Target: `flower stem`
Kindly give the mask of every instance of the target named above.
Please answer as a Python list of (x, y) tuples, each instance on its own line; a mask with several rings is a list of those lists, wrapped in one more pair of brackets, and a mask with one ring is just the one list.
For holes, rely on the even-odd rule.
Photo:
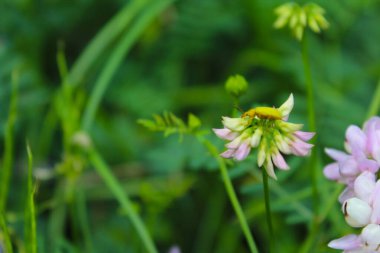
[(268, 252), (275, 252), (275, 242), (273, 229), (271, 213), (270, 201), (269, 192), (268, 176), (266, 170), (263, 168), (261, 168), (262, 172), (263, 185), (264, 191), (265, 206), (266, 212), (266, 216), (269, 234), (269, 245), (270, 251)]
[(0, 213), (5, 213), (8, 197), (9, 190), (11, 182), (11, 177), (12, 169), (14, 161), (14, 129), (17, 117), (18, 90), (19, 77), (19, 73), (16, 69), (12, 71), (11, 93), (9, 113), (8, 119), (5, 126), (4, 149), (3, 157), (2, 162), (0, 165), (1, 168), (0, 173)]
[(93, 147), (89, 151), (89, 158), (92, 164), (98, 173), (120, 204), (122, 208), (130, 218), (132, 224), (136, 230), (146, 248), (146, 252), (151, 253), (156, 253), (158, 252), (151, 237), (146, 228), (140, 217), (135, 210), (131, 201), (113, 174), (108, 166), (103, 160), (97, 151)]
[(4, 214), (5, 213), (0, 213), (0, 228), (2, 232), (2, 245), (5, 252), (9, 253), (13, 253), (12, 243), (8, 229), (6, 222), (6, 218)]
[[(302, 41), (302, 58), (304, 69), (307, 93), (307, 103), (308, 115), (309, 127), (311, 132), (316, 132), (316, 120), (315, 111), (313, 90), (313, 86), (310, 67), (309, 60), (307, 41), (307, 36), (305, 35)], [(319, 198), (318, 190), (317, 173), (317, 169), (316, 165), (317, 161), (317, 153), (315, 149), (311, 154), (310, 160), (310, 169), (312, 185), (313, 195), (314, 222), (318, 216)], [(314, 137), (314, 143), (317, 141)]]
[(240, 204), (234, 189), (231, 181), (229, 177), (226, 164), (223, 158), (220, 157), (218, 152), (215, 146), (201, 136), (197, 136), (198, 140), (205, 145), (212, 155), (217, 161), (220, 169), (224, 185), (231, 203), (238, 218), (240, 225), (248, 244), (251, 253), (258, 253), (257, 247), (254, 240), (249, 228), (247, 221)]
[(25, 210), (25, 237), (27, 252), (32, 253), (37, 253), (37, 234), (36, 213), (36, 208), (34, 200), (33, 178), (32, 174), (33, 166), (33, 156), (29, 144), (27, 144), (28, 164), (27, 187), (27, 207)]
[(376, 90), (371, 102), (370, 107), (367, 114), (367, 119), (377, 114), (379, 110), (380, 104), (380, 81), (379, 79)]

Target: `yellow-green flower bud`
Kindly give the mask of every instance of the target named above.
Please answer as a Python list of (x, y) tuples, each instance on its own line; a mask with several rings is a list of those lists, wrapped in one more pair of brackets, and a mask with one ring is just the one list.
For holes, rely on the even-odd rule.
[(248, 84), (246, 80), (243, 76), (239, 75), (234, 75), (236, 76), (230, 76), (226, 82), (225, 87), (226, 91), (233, 96), (238, 97), (245, 93), (248, 88)]
[(313, 32), (319, 33), (321, 29), (327, 29), (329, 25), (327, 21), (324, 16), (325, 12), (323, 8), (316, 4), (312, 3), (307, 4), (302, 7), (295, 3), (286, 3), (276, 8), (275, 12), (278, 16), (274, 24), (274, 28), (278, 29), (282, 28), (288, 25), (293, 34), (298, 40), (302, 40), (305, 28), (306, 29), (308, 25)]

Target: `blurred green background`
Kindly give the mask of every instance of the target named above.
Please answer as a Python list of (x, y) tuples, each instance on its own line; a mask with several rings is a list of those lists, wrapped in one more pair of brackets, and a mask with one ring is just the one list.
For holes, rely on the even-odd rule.
[[(221, 127), (220, 117), (231, 115), (234, 102), (224, 90), (224, 82), (230, 75), (241, 74), (250, 82), (249, 91), (241, 98), (240, 105), (244, 110), (256, 105), (280, 106), (291, 92), (295, 97), (295, 107), (290, 118), (291, 122), (307, 124), (306, 93), (300, 45), (287, 29), (273, 30), (274, 9), (284, 1), (224, 0), (174, 0), (144, 25), (137, 26), (139, 19), (151, 11), (159, 0), (146, 1), (131, 15), (132, 23), (122, 26), (119, 34), (108, 37), (109, 41), (89, 63), (86, 70), (81, 70), (67, 82), (75, 87), (67, 100), (57, 62), (57, 52), (65, 56), (69, 72), (83, 51), (106, 24), (134, 1), (66, 0), (0, 0), (0, 139), (3, 144), (11, 97), (12, 71), (18, 79), (17, 117), (14, 130), (14, 163), (7, 211), (8, 223), (14, 246), (23, 250), (23, 211), (25, 207), (25, 182), (27, 165), (25, 143), (27, 138), (34, 155), (34, 170), (38, 219), (38, 252), (145, 252), (142, 244), (127, 217), (97, 174), (78, 151), (65, 148), (65, 134), (71, 136), (80, 129), (82, 113), (99, 77), (125, 36), (131, 34), (129, 50), (120, 55), (122, 61), (111, 78), (93, 121), (87, 130), (94, 144), (131, 197), (161, 252), (167, 252), (172, 245), (179, 245), (183, 253), (234, 252), (249, 252), (235, 215), (225, 192), (217, 165), (206, 149), (192, 135), (185, 135), (181, 142), (175, 134), (164, 139), (161, 133), (152, 133), (136, 122), (168, 110), (184, 120), (191, 111), (200, 118), (204, 130)], [(322, 167), (330, 161), (323, 153), (323, 147), (343, 148), (345, 128), (351, 124), (363, 125), (380, 74), (380, 0), (356, 0), (334, 1), (314, 1), (324, 8), (331, 27), (318, 35), (306, 32), (315, 92), (319, 162), (318, 166), (321, 209), (329, 202), (337, 184), (323, 178)], [(276, 240), (282, 252), (297, 252), (305, 241), (312, 215), (310, 183), (307, 160), (289, 157), (290, 172), (277, 171), (279, 181), (270, 181)], [(231, 166), (230, 173), (261, 253), (268, 250), (262, 186), (255, 158), (252, 154), (246, 161)], [(337, 201), (314, 238), (311, 252), (337, 252), (326, 247), (327, 242), (350, 232)], [(207, 137), (222, 150), (224, 144), (210, 133)], [(77, 165), (81, 170), (66, 169)]]

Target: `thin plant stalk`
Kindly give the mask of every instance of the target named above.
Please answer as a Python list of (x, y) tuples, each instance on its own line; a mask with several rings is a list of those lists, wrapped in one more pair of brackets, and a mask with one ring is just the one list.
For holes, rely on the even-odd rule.
[(266, 170), (263, 168), (261, 168), (262, 172), (263, 187), (264, 191), (265, 206), (267, 223), (268, 227), (269, 237), (269, 246), (270, 252), (276, 252), (274, 251), (275, 247), (275, 241), (276, 241), (274, 237), (273, 227), (272, 220), (270, 202), (269, 191), (268, 176)]
[(159, 1), (154, 1), (149, 4), (144, 12), (136, 22), (125, 34), (110, 56), (107, 62), (95, 84), (85, 108), (82, 123), (82, 127), (85, 131), (89, 130), (95, 116), (97, 109), (104, 94), (111, 81), (112, 78), (125, 56), (139, 37), (154, 18), (173, 2), (175, 0), (163, 0)]
[(49, 222), (48, 226), (49, 236), (48, 240), (49, 244), (49, 252), (57, 253), (61, 253), (60, 247), (61, 249), (60, 243), (62, 240), (65, 226), (67, 211), (65, 190), (66, 184), (65, 180), (60, 180), (55, 190), (53, 198), (54, 208), (53, 208), (49, 218)]
[(25, 234), (26, 238), (27, 252), (32, 253), (37, 253), (37, 235), (36, 231), (37, 227), (36, 222), (36, 215), (34, 197), (33, 181), (32, 174), (33, 158), (31, 150), (27, 143), (28, 166), (27, 181), (27, 207), (25, 210)]
[(12, 78), (11, 99), (10, 103), (9, 114), (5, 129), (4, 148), (3, 162), (1, 168), (0, 175), (0, 213), (5, 213), (9, 190), (11, 177), (11, 173), (13, 164), (13, 158), (14, 140), (13, 133), (17, 115), (17, 110), (18, 84), (19, 74), (17, 70), (12, 71)]
[(132, 0), (115, 15), (97, 34), (86, 47), (74, 64), (68, 76), (68, 82), (72, 85), (76, 86), (80, 84), (98, 59), (100, 55), (105, 53), (107, 48), (111, 47), (112, 43), (118, 38), (123, 31), (125, 31), (132, 21), (145, 6), (148, 0)]
[(0, 213), (0, 228), (2, 232), (3, 240), (3, 245), (2, 245), (7, 253), (13, 253), (13, 250), (11, 240), (6, 222), (6, 219), (4, 214), (2, 213)]
[(77, 210), (76, 211), (78, 215), (78, 220), (81, 232), (84, 239), (84, 242), (86, 249), (87, 252), (96, 252), (93, 245), (92, 240), (91, 230), (90, 227), (88, 213), (86, 203), (86, 196), (84, 190), (80, 188), (78, 188), (76, 197), (75, 198), (75, 206)]
[(374, 94), (369, 109), (367, 113), (367, 119), (375, 115), (379, 112), (380, 102), (380, 79), (377, 84), (377, 86)]
[(224, 185), (231, 203), (238, 218), (241, 228), (246, 239), (251, 253), (258, 253), (257, 247), (254, 240), (249, 228), (247, 221), (234, 189), (228, 173), (227, 167), (225, 162), (223, 158), (221, 158), (219, 154), (214, 145), (207, 140), (200, 136), (197, 136), (198, 140), (203, 143), (218, 163), (219, 167), (222, 177)]
[[(307, 40), (307, 36), (305, 35), (302, 41), (302, 57), (307, 93), (307, 103), (308, 119), (309, 127), (311, 132), (316, 132), (316, 121), (314, 99), (313, 84), (311, 75), (311, 71), (309, 59)], [(319, 202), (318, 186), (317, 177), (317, 153), (315, 149), (311, 154), (310, 161), (309, 159), (311, 177), (313, 194), (313, 200), (314, 220), (315, 225), (318, 214)], [(316, 141), (314, 138), (314, 144)]]
[(111, 172), (111, 170), (98, 153), (93, 147), (89, 151), (89, 159), (92, 164), (97, 172), (104, 181), (109, 189), (113, 194), (130, 220), (132, 224), (136, 230), (142, 241), (148, 253), (158, 253), (155, 245), (149, 233), (142, 220), (134, 208), (132, 203), (128, 196), (120, 184), (115, 177)]

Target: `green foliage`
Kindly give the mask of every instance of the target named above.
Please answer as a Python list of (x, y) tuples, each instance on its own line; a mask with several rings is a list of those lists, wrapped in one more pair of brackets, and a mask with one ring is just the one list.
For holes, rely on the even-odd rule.
[(181, 141), (184, 134), (197, 134), (200, 127), (201, 123), (200, 119), (193, 114), (189, 113), (188, 118), (187, 124), (181, 119), (176, 116), (170, 112), (164, 112), (162, 116), (155, 114), (153, 116), (154, 120), (140, 119), (137, 122), (151, 131), (163, 132), (165, 137), (175, 133), (179, 134)]
[(233, 96), (238, 97), (242, 95), (246, 92), (248, 88), (248, 84), (244, 77), (243, 77), (240, 75), (236, 75), (228, 78), (225, 84), (225, 88), (227, 92)]
[[(2, 247), (9, 252), (27, 252), (29, 241), (24, 240), (23, 226), (30, 224), (25, 218), (25, 201), (34, 196), (38, 253), (91, 252), (137, 253), (146, 251), (140, 237), (128, 216), (125, 198), (130, 198), (132, 208), (140, 218), (160, 252), (166, 252), (174, 244), (179, 245), (183, 252), (207, 253), (249, 252), (222, 183), (215, 157), (224, 149), (223, 142), (210, 133), (210, 128), (221, 128), (220, 116), (230, 116), (236, 102), (223, 89), (224, 80), (235, 73), (241, 73), (250, 85), (239, 100), (241, 108), (278, 105), (292, 92), (296, 99), (290, 121), (304, 123), (307, 130), (307, 100), (300, 45), (284, 30), (272, 29), (276, 18), (273, 10), (285, 2), (279, 0), (265, 1), (239, 0), (179, 0), (175, 2), (151, 0), (105, 1), (96, 0), (64, 1), (16, 1), (0, 0), (0, 133), (1, 169), (0, 200), (5, 209), (0, 218)], [(340, 191), (335, 184), (326, 180), (322, 173), (323, 166), (330, 161), (321, 150), (325, 147), (343, 148), (345, 130), (349, 124), (362, 125), (369, 109), (375, 115), (380, 97), (373, 99), (380, 73), (380, 29), (380, 10), (378, 1), (335, 1), (317, 0), (317, 4), (325, 10), (324, 16), (329, 23), (329, 28), (318, 34), (305, 30), (315, 95), (316, 125), (319, 151), (316, 163), (322, 223), (319, 232), (306, 241), (312, 217), (312, 194), (307, 163), (304, 159), (286, 157), (291, 171), (278, 173), (278, 182), (269, 181), (275, 231), (282, 252), (301, 252), (300, 243), (310, 244), (314, 253), (336, 252), (326, 246), (331, 239), (356, 231), (346, 225), (336, 198)], [(268, 237), (264, 215), (261, 178), (254, 155), (238, 164), (228, 160), (228, 173), (261, 252), (266, 252)], [(101, 178), (87, 152), (95, 147), (103, 167), (108, 169), (108, 183)], [(31, 178), (26, 166), (25, 138), (33, 148), (33, 188), (28, 187), (26, 179)], [(143, 127), (164, 134), (167, 138), (147, 132)], [(321, 11), (314, 8), (313, 16), (322, 15)], [(301, 0), (300, 7), (308, 3)]]

